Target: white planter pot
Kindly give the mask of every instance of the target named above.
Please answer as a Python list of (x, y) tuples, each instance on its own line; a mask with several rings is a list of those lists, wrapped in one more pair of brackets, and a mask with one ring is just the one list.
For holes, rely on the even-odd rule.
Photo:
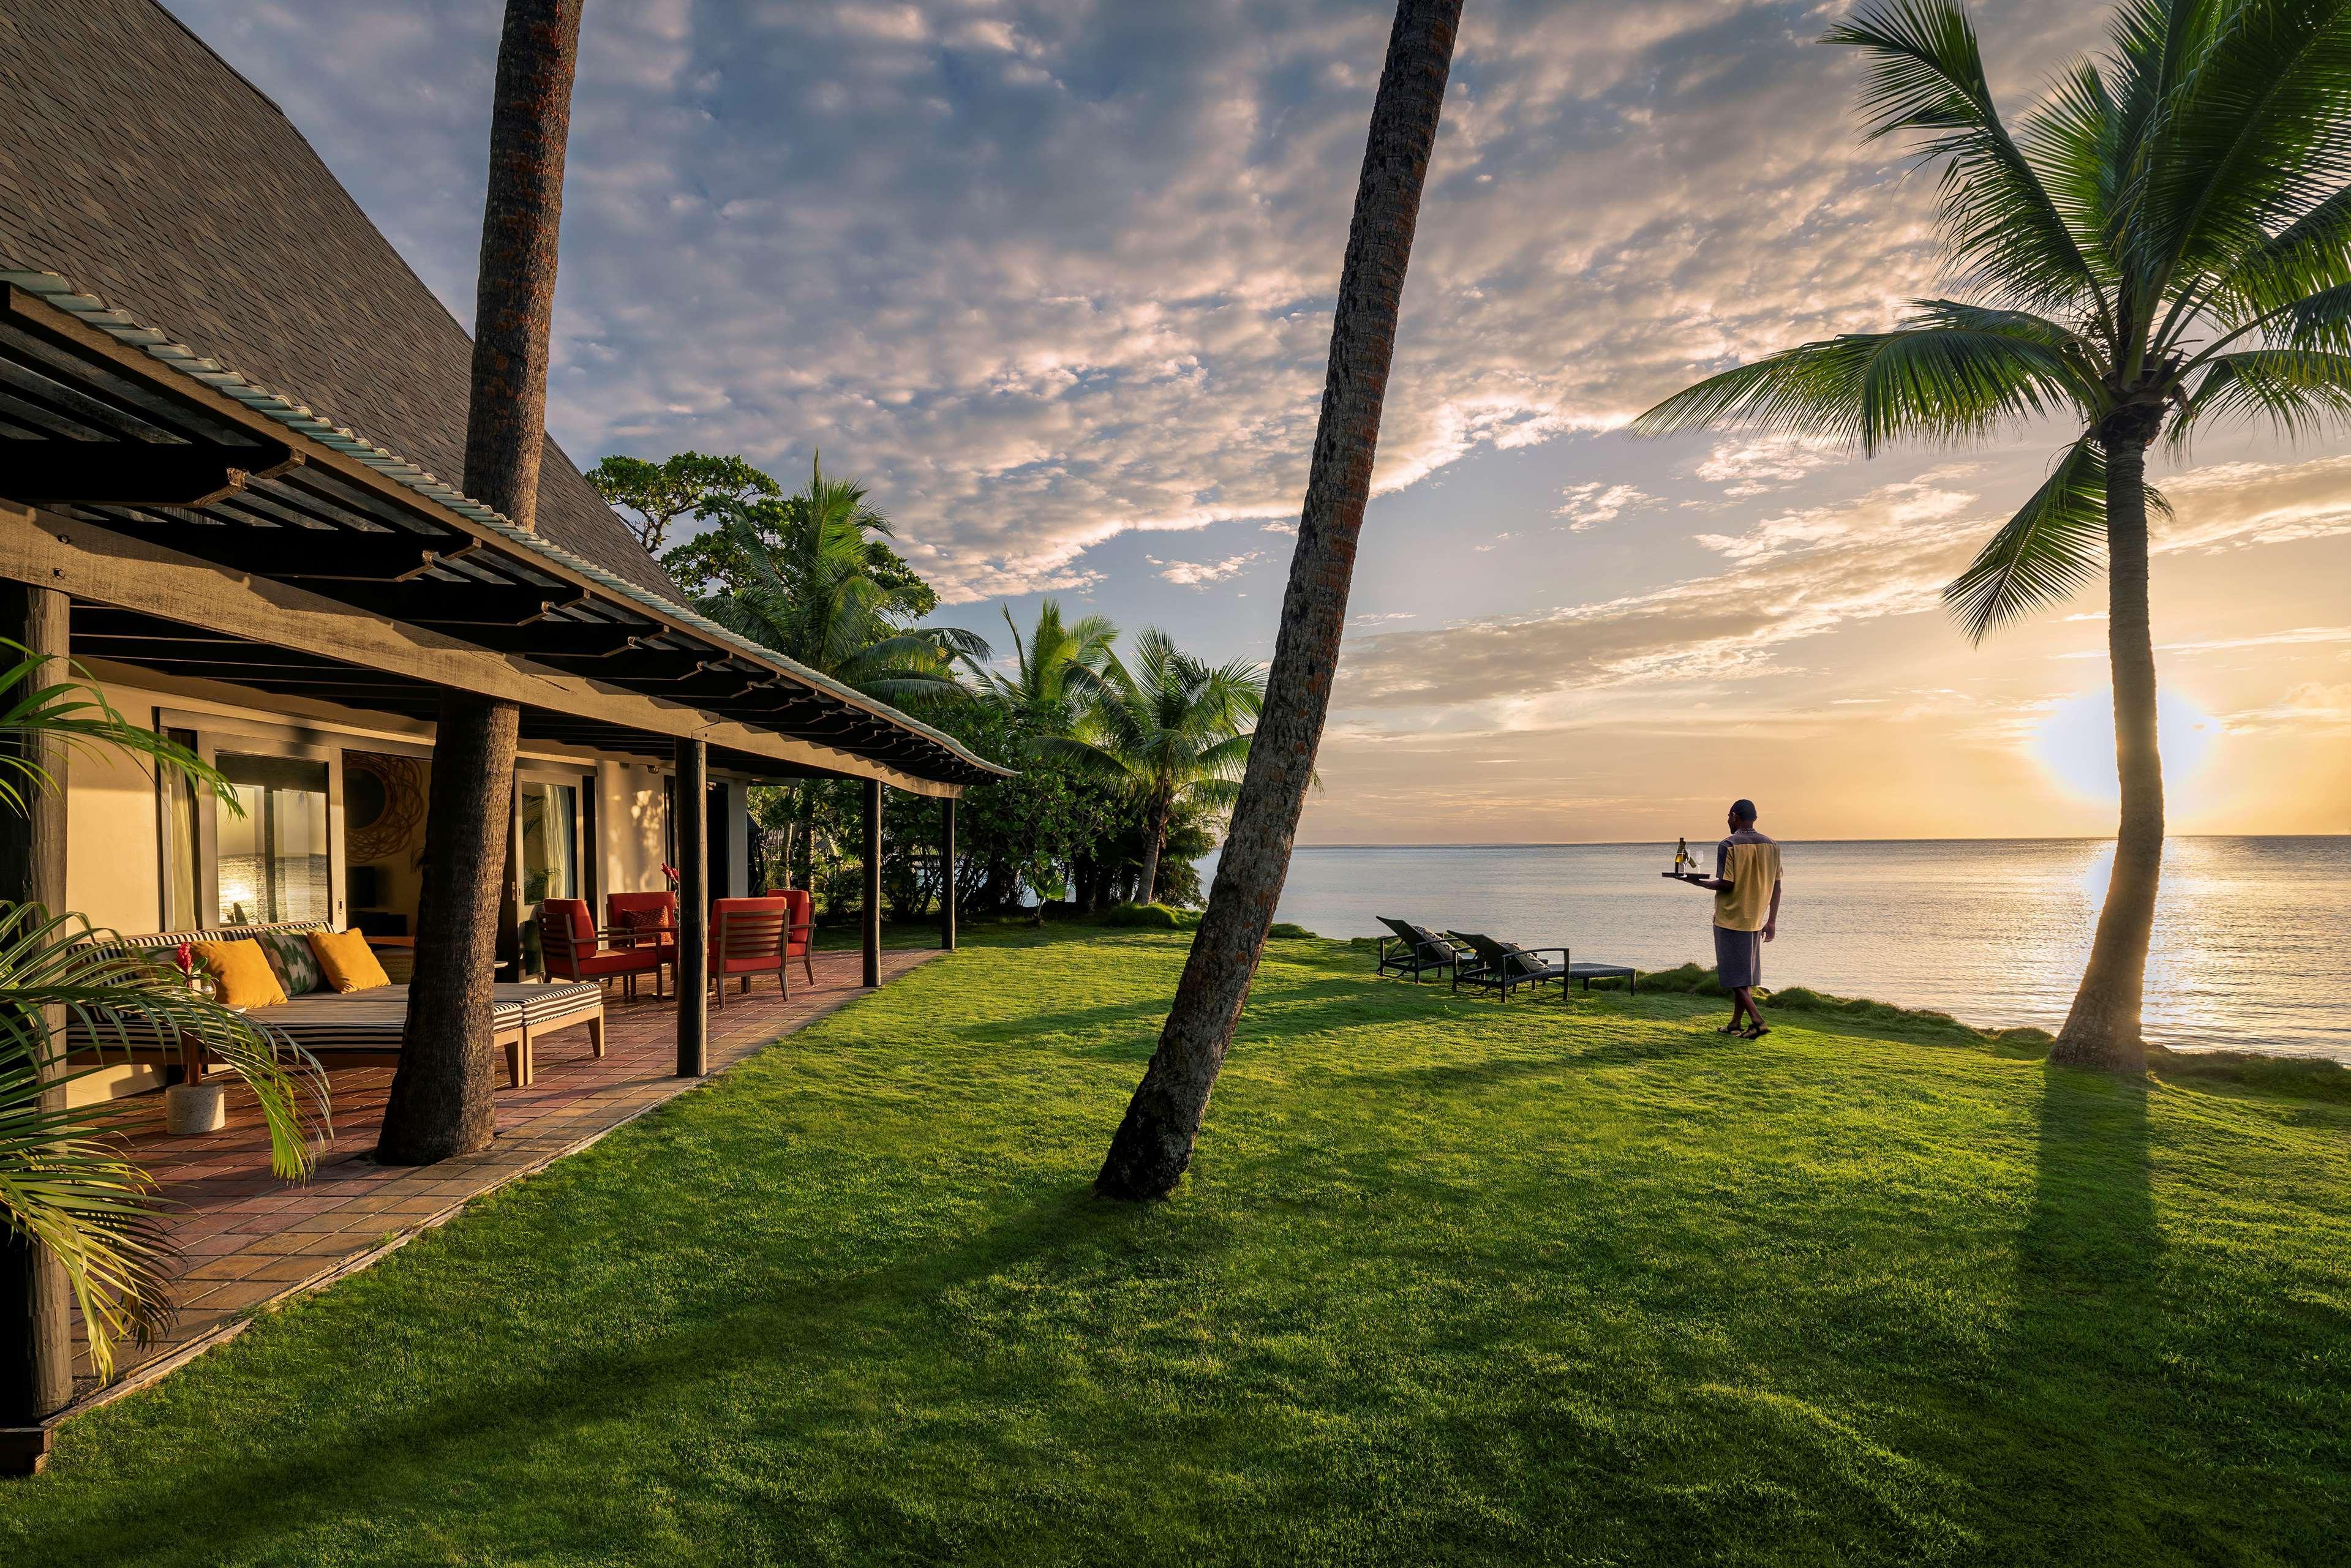
[(213, 1084), (173, 1084), (165, 1089), (165, 1127), (168, 1134), (183, 1135), (203, 1134), (221, 1130), (225, 1125), (225, 1086)]

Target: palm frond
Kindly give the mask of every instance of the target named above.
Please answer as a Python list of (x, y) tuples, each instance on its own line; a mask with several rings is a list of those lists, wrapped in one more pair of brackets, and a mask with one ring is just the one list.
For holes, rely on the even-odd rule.
[[(163, 1045), (186, 1038), (253, 1092), (270, 1135), (272, 1170), (287, 1179), (307, 1179), (314, 1161), (313, 1139), (332, 1136), (325, 1076), (316, 1061), (283, 1037), (190, 988), (185, 977), (158, 953), (122, 947), (118, 938), (76, 915), (53, 915), (37, 906), (0, 904), (0, 1228), (36, 1239), (57, 1255), (89, 1325), (92, 1357), (102, 1372), (110, 1367), (113, 1343), (127, 1333), (149, 1336), (169, 1320), (168, 1244), (156, 1218), (152, 1184), (94, 1124), (94, 1107), (43, 1104), (43, 1089), (75, 1075), (65, 1067), (66, 1035), (86, 1041), (102, 1069), (109, 1052), (141, 1040)], [(59, 1011), (68, 1022), (63, 1032), (51, 1024)]]
[[(1917, 325), (1803, 344), (1707, 379), (1641, 413), (1630, 424), (1635, 434), (1651, 435), (1736, 425), (1848, 441), (1868, 455), (1896, 438), (1956, 444), (1980, 440), (2062, 409), (2095, 415), (2099, 392), (2066, 345), (2080, 340), (2054, 323), (2022, 312), (1980, 310), (1947, 301), (1922, 301)], [(1970, 326), (1944, 325), (1973, 314)]]
[(142, 765), (161, 766), (181, 773), (237, 816), (243, 813), (235, 790), (219, 770), (162, 732), (136, 725), (116, 710), (80, 664), (35, 654), (19, 643), (0, 637), (0, 655), (16, 654), (16, 663), (0, 670), (0, 690), (10, 694), (0, 712), (0, 738), (16, 743), (0, 747), (0, 808), (21, 813), (28, 807), (27, 796), (55, 789), (58, 784), (40, 760), (45, 747), (26, 743), (38, 738), (68, 753), (127, 755)]
[(2170, 426), (2168, 440), (2174, 452), (2185, 452), (2195, 433), (2211, 420), (2226, 418), (2265, 421), (2276, 434), (2291, 440), (2314, 435), (2327, 428), (2351, 422), (2351, 353), (2319, 350), (2257, 349), (2231, 353), (2210, 362)]
[(1915, 151), (1922, 162), (1944, 162), (1942, 222), (1945, 243), (1958, 267), (2010, 302), (2041, 308), (2096, 295), (2097, 285), (2077, 235), (2000, 118), (1985, 72), (1976, 35), (1963, 9), (1950, 0), (1879, 0), (1831, 28), (1823, 42), (1862, 49), (1871, 61), (1861, 105), (1871, 141), (1904, 132), (1918, 138)]
[(2258, 0), (2224, 5), (2173, 6), (2169, 17), (2176, 77), (2163, 104), (2160, 138), (2147, 163), (2140, 209), (2125, 240), (2137, 269), (2156, 290), (2226, 268), (2265, 244), (2273, 228), (2324, 201), (2342, 181), (2351, 152), (2351, 8), (2339, 0)]
[(2096, 442), (2085, 436), (2065, 451), (2044, 483), (1944, 591), (1945, 603), (1972, 642), (1980, 643), (1989, 632), (2038, 607), (2067, 597), (2104, 565), (2105, 464)]

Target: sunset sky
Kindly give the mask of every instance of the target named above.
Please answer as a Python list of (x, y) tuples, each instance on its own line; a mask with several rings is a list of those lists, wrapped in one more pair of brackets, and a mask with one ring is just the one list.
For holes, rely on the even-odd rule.
[[(1855, 59), (1813, 44), (1841, 5), (1470, 3), (1411, 276), (1339, 694), (1303, 837), (1321, 843), (1617, 840), (1711, 834), (1729, 795), (1754, 795), (1772, 831), (1801, 838), (2103, 833), (2103, 591), (1971, 649), (1939, 610), (1936, 591), (2035, 485), (2067, 434), (2053, 426), (1997, 448), (1880, 455), (1737, 436), (1636, 443), (1618, 427), (1698, 374), (1796, 340), (1876, 326), (1938, 285), (1930, 177), (1854, 135)], [(549, 422), (582, 467), (607, 453), (741, 452), (793, 483), (820, 445), (829, 469), (863, 477), (956, 620), (998, 638), (1048, 593), (1216, 657), (1269, 657), (1311, 436), (1348, 209), (1391, 7), (1376, 0), (893, 5), (589, 0), (567, 194)], [(2159, 535), (2154, 593), (2178, 831), (2341, 832), (2351, 821), (2351, 437), (2293, 447), (2248, 431), (2162, 465), (2176, 516)], [(470, 316), (497, 7), (477, 0), (171, 1), (180, 16), (278, 102), (459, 319)], [(1974, 7), (2011, 114), (2064, 57), (2099, 42), (2104, 8), (2004, 3)]]

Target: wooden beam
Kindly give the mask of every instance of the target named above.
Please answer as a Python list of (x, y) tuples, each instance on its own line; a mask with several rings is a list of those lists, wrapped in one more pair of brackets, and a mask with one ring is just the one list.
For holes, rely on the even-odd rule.
[[(45, 1420), (64, 1407), (72, 1396), (73, 1363), (68, 1279), (58, 1258), (28, 1237), (0, 1235), (0, 1473), (30, 1474), (44, 1467), (50, 1444)], [(55, 789), (37, 789), (18, 779), (22, 805), (0, 812), (0, 900), (58, 910), (66, 908), (66, 751), (55, 737), (19, 737), (7, 742), (55, 779)], [(10, 582), (0, 585), (0, 633), (34, 653), (61, 660), (68, 654), (67, 595), (48, 587)], [(33, 1070), (41, 1079), (63, 1079), (64, 1009), (52, 1006), (37, 1011), (57, 1055), (34, 1061)], [(64, 1085), (59, 1082), (42, 1089), (37, 1103), (46, 1111), (64, 1109)], [(62, 666), (45, 666), (52, 679)]]
[(478, 550), (477, 541), (453, 537), (436, 542), (414, 534), (369, 533), (359, 530), (140, 521), (124, 523), (121, 531), (181, 553), (241, 570), (292, 580), (341, 580), (363, 582), (405, 582), (440, 564)]
[[(0, 506), (0, 579), (56, 587), (80, 599), (184, 624), (194, 616), (217, 633), (278, 647), (312, 652), (342, 663), (668, 738), (698, 737), (714, 746), (839, 777), (876, 778), (912, 793), (938, 798), (961, 793), (963, 783), (923, 778), (888, 764), (486, 649), (447, 632), (371, 615), (293, 584), (234, 572), (93, 525)], [(217, 700), (253, 706), (251, 689), (218, 683)], [(183, 689), (214, 684), (183, 681)]]
[(303, 461), (282, 442), (234, 446), (204, 444), (172, 445), (131, 442), (51, 441), (11, 442), (0, 462), (0, 495), (30, 505), (112, 507), (199, 507), (236, 493), (252, 478), (270, 476)]
[(679, 878), (675, 981), (678, 999), (675, 1075), (700, 1078), (707, 1073), (708, 939), (707, 747), (700, 740), (680, 739), (674, 750), (675, 773), (672, 802)]
[(570, 588), (418, 578), (398, 582), (348, 582), (321, 591), (328, 596), (366, 612), (422, 626), (523, 626), (531, 624), (553, 610), (581, 602), (586, 596)]

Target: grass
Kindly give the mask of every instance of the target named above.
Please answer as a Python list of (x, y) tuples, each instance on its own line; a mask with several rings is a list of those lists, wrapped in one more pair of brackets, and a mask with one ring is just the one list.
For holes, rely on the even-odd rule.
[(2143, 1084), (2059, 1071), (1942, 1019), (1791, 1009), (1766, 1041), (1725, 1040), (1719, 1003), (1678, 994), (1501, 1005), (1366, 977), (1364, 957), (1334, 942), (1274, 944), (1186, 1188), (1161, 1207), (1102, 1206), (1086, 1186), (1152, 1042), (1185, 949), (1182, 933), (1098, 929), (1079, 935), (998, 931), (790, 1040), (144, 1392), (66, 1427), (50, 1474), (0, 1491), (0, 1562), (48, 1564), (839, 1563), (2316, 1563), (2341, 1561), (2351, 1457), (2351, 1104), (2301, 1082), (2158, 1072)]

